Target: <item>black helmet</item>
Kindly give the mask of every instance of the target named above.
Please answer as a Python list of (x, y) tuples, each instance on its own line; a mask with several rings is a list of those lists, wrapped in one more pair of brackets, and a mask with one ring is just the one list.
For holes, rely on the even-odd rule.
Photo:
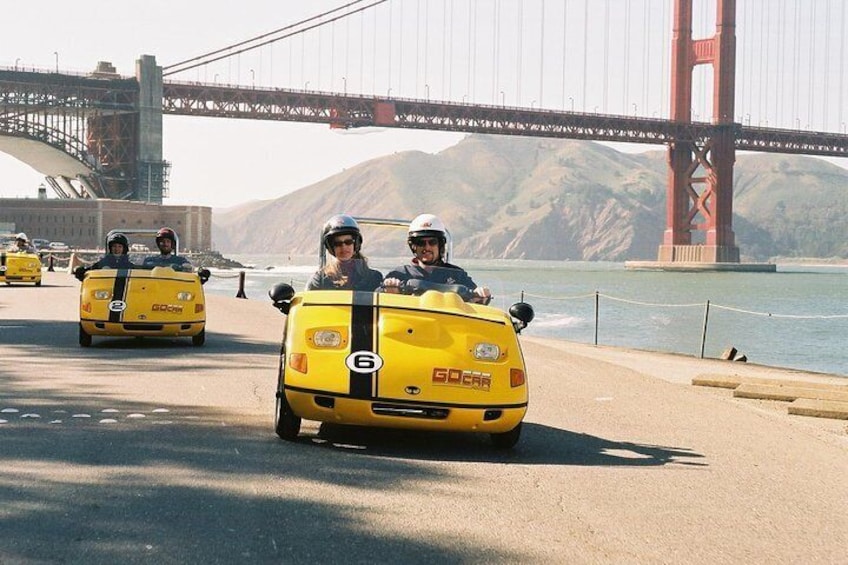
[(155, 239), (158, 245), (159, 239), (168, 239), (172, 242), (175, 247), (177, 243), (176, 238), (176, 234), (172, 228), (166, 227), (160, 228), (156, 234)]
[(348, 215), (335, 215), (326, 222), (323, 229), (323, 244), (330, 254), (335, 255), (333, 244), (333, 238), (342, 235), (352, 235), (354, 239), (354, 254), (359, 252), (363, 241), (360, 229), (355, 219)]
[(111, 251), (111, 244), (115, 243), (119, 243), (123, 245), (123, 253), (124, 255), (128, 254), (129, 246), (128, 238), (122, 233), (111, 233), (107, 238), (106, 245), (107, 251)]

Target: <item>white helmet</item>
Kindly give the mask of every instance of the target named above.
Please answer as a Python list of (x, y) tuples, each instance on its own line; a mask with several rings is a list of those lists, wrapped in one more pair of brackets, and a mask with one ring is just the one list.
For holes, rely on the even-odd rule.
[(26, 242), (28, 242), (28, 238), (26, 234), (23, 232), (19, 232), (15, 238), (17, 242), (19, 240)]
[(423, 237), (438, 237), (440, 253), (444, 255), (444, 250), (447, 239), (447, 230), (444, 224), (440, 218), (432, 214), (425, 213), (418, 216), (409, 224), (407, 241), (410, 248), (414, 253), (413, 240)]
[(408, 238), (427, 237), (437, 237), (446, 240), (446, 235), (447, 231), (444, 224), (440, 218), (432, 214), (421, 214), (411, 221), (408, 230)]

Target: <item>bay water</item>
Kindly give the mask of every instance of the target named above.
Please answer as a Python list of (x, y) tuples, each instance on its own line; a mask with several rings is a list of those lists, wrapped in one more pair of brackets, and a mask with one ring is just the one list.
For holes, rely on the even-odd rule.
[[(533, 306), (537, 317), (523, 333), (586, 343), (717, 358), (732, 346), (751, 363), (848, 376), (848, 355), (845, 348), (848, 331), (848, 266), (778, 264), (776, 273), (692, 272), (671, 272), (626, 270), (624, 263), (458, 259), (454, 262), (465, 268), (478, 284), (490, 287), (494, 296), (492, 305), (505, 309), (522, 298)], [(235, 255), (230, 257), (253, 268), (244, 269), (244, 290), (248, 299), (269, 301), (268, 291), (275, 283), (286, 282), (301, 290), (317, 267), (316, 258), (273, 255)], [(210, 293), (235, 296), (239, 287), (239, 270), (215, 270), (205, 289)], [(371, 258), (370, 265), (384, 273), (407, 260), (403, 258)]]

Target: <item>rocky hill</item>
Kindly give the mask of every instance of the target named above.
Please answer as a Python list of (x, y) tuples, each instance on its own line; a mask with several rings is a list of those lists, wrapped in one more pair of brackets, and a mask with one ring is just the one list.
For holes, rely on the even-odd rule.
[[(622, 261), (655, 259), (665, 225), (666, 164), (664, 151), (628, 155), (594, 142), (474, 135), (436, 155), (410, 151), (368, 161), (315, 184), (273, 200), (251, 203), (213, 213), (213, 238), (218, 249), (226, 253), (312, 254), (317, 249), (320, 226), (332, 214), (345, 213), (357, 216), (408, 219), (424, 211), (440, 215), (452, 231), (455, 257)], [(821, 257), (848, 257), (848, 197), (848, 171), (821, 160), (796, 156), (754, 154), (737, 156), (734, 207), (734, 231), (745, 260), (766, 260), (772, 256)], [(371, 256), (406, 255), (403, 234), (366, 234), (366, 251)]]

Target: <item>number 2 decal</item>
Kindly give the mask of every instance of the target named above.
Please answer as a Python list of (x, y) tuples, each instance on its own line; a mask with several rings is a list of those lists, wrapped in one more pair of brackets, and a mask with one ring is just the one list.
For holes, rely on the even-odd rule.
[(372, 373), (380, 369), (383, 364), (382, 358), (376, 353), (368, 351), (355, 351), (346, 357), (345, 364), (349, 370), (358, 373)]

